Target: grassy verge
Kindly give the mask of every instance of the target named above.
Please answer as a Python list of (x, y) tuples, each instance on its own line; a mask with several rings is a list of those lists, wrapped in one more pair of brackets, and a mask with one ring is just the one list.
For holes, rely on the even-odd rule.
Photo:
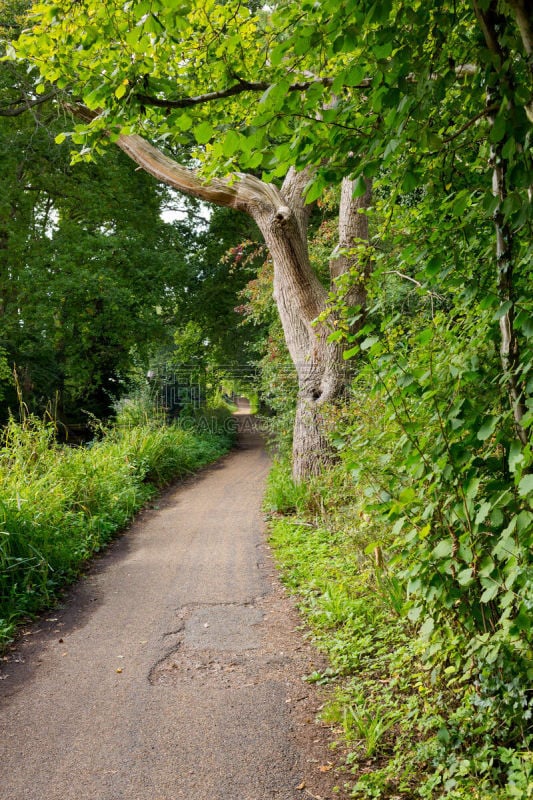
[(0, 443), (0, 646), (12, 636), (17, 621), (42, 609), (52, 601), (62, 587), (77, 576), (82, 565), (132, 519), (135, 514), (159, 489), (172, 480), (189, 474), (218, 458), (232, 446), (232, 436), (220, 416), (188, 425), (186, 430), (176, 425), (165, 426), (148, 415), (132, 421), (127, 412), (90, 447), (74, 448), (56, 445), (53, 427), (35, 419), (28, 419), (22, 424), (11, 422), (4, 431)]
[[(334, 684), (333, 698), (322, 714), (325, 720), (337, 727), (339, 737), (349, 748), (346, 787), (350, 797), (399, 800), (448, 798), (452, 800), (496, 800), (533, 798), (533, 760), (527, 733), (511, 720), (511, 710), (482, 700), (475, 673), (469, 683), (446, 653), (427, 659), (428, 641), (404, 613), (405, 594), (401, 586), (381, 563), (380, 553), (372, 550), (372, 543), (380, 539), (373, 527), (374, 523), (355, 494), (355, 486), (340, 468), (301, 488), (292, 484), (287, 469), (278, 463), (271, 474), (265, 504), (270, 516), (271, 541), (287, 587), (299, 596), (301, 608), (312, 629), (317, 646), (329, 656), (330, 666), (326, 673), (312, 675), (309, 679)], [(456, 657), (461, 658), (460, 641), (456, 642)]]

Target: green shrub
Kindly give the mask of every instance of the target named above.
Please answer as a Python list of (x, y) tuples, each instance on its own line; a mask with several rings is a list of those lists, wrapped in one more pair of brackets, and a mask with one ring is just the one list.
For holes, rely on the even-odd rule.
[[(297, 595), (318, 647), (328, 655), (330, 667), (307, 677), (311, 681), (331, 684), (332, 696), (323, 713), (324, 720), (335, 726), (348, 751), (346, 787), (353, 798), (452, 800), (512, 800), (532, 798), (532, 734), (530, 696), (531, 676), (526, 649), (520, 656), (515, 642), (500, 634), (499, 647), (484, 648), (483, 640), (477, 653), (471, 653), (469, 637), (457, 626), (439, 624), (434, 630), (408, 618), (413, 602), (390, 557), (396, 533), (372, 507), (384, 470), (393, 468), (379, 438), (373, 448), (369, 442), (363, 451), (377, 483), (361, 479), (361, 471), (354, 468), (352, 478), (337, 467), (309, 483), (305, 492), (294, 499), (288, 473), (280, 464), (275, 465), (264, 507), (269, 511), (275, 503), (285, 511), (270, 518), (271, 541), (286, 584)], [(356, 412), (361, 420), (367, 413), (361, 401)]]

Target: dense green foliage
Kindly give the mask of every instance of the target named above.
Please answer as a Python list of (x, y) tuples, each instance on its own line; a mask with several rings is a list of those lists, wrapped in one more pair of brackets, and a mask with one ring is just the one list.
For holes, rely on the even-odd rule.
[(0, 643), (8, 639), (16, 623), (22, 616), (34, 613), (50, 603), (64, 585), (76, 577), (84, 563), (130, 521), (147, 500), (169, 481), (186, 475), (221, 456), (232, 444), (232, 435), (221, 414), (194, 422), (190, 419), (187, 428), (166, 424), (150, 407), (139, 412), (138, 406), (129, 402), (120, 411), (115, 426), (101, 431), (90, 447), (76, 448), (56, 444), (54, 427), (31, 417), (19, 424), (11, 420), (3, 432), (0, 447)]
[[(297, 509), (304, 518), (276, 523), (275, 536), (337, 670), (354, 676), (337, 708), (347, 734), (361, 742), (354, 757), (360, 766), (355, 797), (516, 798), (531, 796), (531, 751), (533, 458), (532, 449), (533, 398), (532, 205), (532, 32), (530, 4), (522, 0), (440, 0), (432, 3), (362, 0), (285, 1), (266, 7), (231, 0), (199, 2), (62, 0), (34, 4), (31, 28), (9, 53), (29, 60), (34, 99), (54, 85), (80, 99), (95, 113), (93, 121), (63, 126), (81, 161), (96, 157), (122, 134), (135, 132), (157, 141), (182, 164), (191, 165), (191, 151), (207, 177), (245, 170), (279, 182), (291, 167), (308, 169), (307, 201), (314, 202), (345, 176), (356, 178), (355, 193), (362, 195), (372, 182), (371, 242), (356, 242), (363, 264), (374, 263), (367, 308), (347, 308), (344, 299), (350, 286), (362, 280), (360, 268), (342, 277), (330, 299), (338, 323), (330, 337), (343, 345), (356, 377), (344, 405), (329, 410), (331, 433), (347, 476), (332, 472), (310, 487), (292, 487), (285, 476), (274, 478), (272, 509)], [(270, 406), (280, 413), (275, 428), (284, 451), (296, 388), (287, 371), (288, 359), (267, 295), (270, 287), (268, 263), (246, 293), (247, 315), (271, 326), (262, 366)], [(210, 337), (189, 317), (180, 335), (180, 347), (198, 354)], [(198, 276), (206, 291), (234, 277), (223, 267), (211, 281)], [(329, 257), (318, 234), (314, 249), (318, 274)], [(223, 351), (229, 353), (211, 309), (201, 320), (215, 329)]]
[[(531, 717), (528, 708), (528, 682), (518, 664), (482, 663), (467, 655), (460, 634), (456, 635), (451, 648), (438, 651), (428, 646), (427, 635), (407, 617), (405, 586), (374, 546), (378, 536), (386, 546), (387, 527), (367, 509), (365, 494), (355, 499), (360, 486), (341, 466), (304, 487), (292, 484), (287, 466), (276, 464), (270, 477), (264, 506), (271, 515), (271, 540), (287, 586), (299, 595), (301, 607), (311, 627), (315, 643), (329, 656), (330, 666), (325, 672), (308, 675), (307, 680), (331, 685), (330, 699), (321, 716), (336, 728), (340, 753), (332, 756), (337, 768), (337, 780), (355, 798), (427, 798), (498, 800), (532, 798)], [(369, 455), (379, 459), (379, 440)], [(348, 747), (347, 760), (339, 755)]]
[(189, 253), (189, 270), (185, 284), (187, 288), (181, 295), (178, 301), (179, 325), (175, 339), (178, 346), (183, 327), (193, 325), (196, 332), (196, 340), (192, 340), (189, 352), (182, 355), (177, 351), (175, 358), (180, 362), (196, 361), (204, 366), (221, 365), (229, 368), (244, 366), (254, 356), (254, 343), (261, 326), (245, 328), (242, 324), (242, 314), (239, 304), (239, 295), (257, 269), (258, 231), (250, 218), (225, 208), (214, 208), (204, 228), (196, 231), (194, 246)]
[[(469, 235), (457, 236), (457, 218), (438, 232), (447, 245), (436, 253), (409, 242), (427, 222), (423, 196), (404, 197), (388, 218), (383, 211), (387, 198), (379, 198), (371, 214), (375, 264), (366, 324), (347, 354), (356, 369), (348, 397), (329, 413), (331, 436), (342, 463), (307, 486), (294, 486), (286, 469), (276, 468), (271, 479), (265, 508), (273, 514), (272, 537), (290, 586), (299, 593), (320, 645), (328, 654), (340, 688), (325, 717), (341, 728), (350, 750), (348, 783), (355, 798), (526, 798), (532, 795), (532, 703), (533, 654), (531, 628), (533, 565), (532, 561), (531, 448), (520, 442), (501, 367), (498, 324), (501, 314), (496, 279), (482, 268), (489, 226), (470, 227)], [(531, 319), (529, 259), (517, 275), (523, 353), (527, 354)], [(287, 382), (273, 404), (288, 410)], [(280, 372), (285, 369), (286, 356), (276, 354)], [(262, 308), (265, 293), (251, 299)], [(277, 370), (271, 350), (270, 374)], [(348, 330), (332, 334), (349, 338)]]
[(0, 119), (0, 143), (5, 187), (0, 205), (0, 303), (2, 323), (0, 342), (8, 368), (1, 373), (3, 401), (0, 411), (2, 417), (17, 406), (12, 372), (15, 367), (24, 402), (37, 413), (53, 401), (62, 420), (80, 422), (83, 409), (99, 416), (109, 413), (114, 398), (124, 392), (134, 367), (146, 364), (154, 348), (172, 340), (168, 323), (174, 314), (178, 289), (183, 282), (185, 270), (184, 226), (164, 224), (159, 215), (165, 196), (147, 176), (134, 172), (127, 160), (111, 153), (101, 165), (70, 167), (68, 151), (53, 144), (53, 133), (59, 123), (52, 109), (42, 111), (38, 122), (27, 116), (17, 122)]

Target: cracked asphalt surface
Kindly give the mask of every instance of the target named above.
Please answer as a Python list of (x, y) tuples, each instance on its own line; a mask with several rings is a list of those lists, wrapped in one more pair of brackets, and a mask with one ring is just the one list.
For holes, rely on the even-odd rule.
[(252, 800), (343, 797), (331, 790), (335, 781), (327, 748), (328, 731), (313, 720), (321, 696), (300, 678), (321, 665), (321, 660), (297, 630), (299, 622), (292, 603), (279, 585), (264, 538), (261, 502), (269, 461), (259, 436), (250, 430), (250, 417), (241, 416), (240, 448), (196, 477), (168, 491), (154, 509), (143, 512), (128, 532), (113, 544), (66, 597), (62, 605), (26, 630), (3, 662), (0, 686), (0, 800)]

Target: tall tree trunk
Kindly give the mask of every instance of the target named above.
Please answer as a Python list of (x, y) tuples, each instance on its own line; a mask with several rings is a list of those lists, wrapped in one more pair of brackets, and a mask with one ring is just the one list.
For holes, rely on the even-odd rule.
[[(318, 473), (333, 456), (326, 432), (322, 408), (325, 403), (336, 399), (345, 389), (346, 379), (341, 345), (328, 341), (331, 320), (321, 320), (327, 311), (328, 290), (321, 284), (312, 268), (308, 254), (307, 231), (310, 208), (305, 205), (303, 190), (310, 177), (305, 170), (299, 173), (291, 169), (280, 189), (249, 175), (238, 174), (230, 181), (216, 180), (204, 185), (193, 170), (182, 167), (139, 136), (121, 136), (117, 144), (140, 166), (158, 179), (185, 193), (220, 205), (232, 207), (248, 214), (254, 219), (263, 235), (274, 265), (274, 297), (280, 316), (288, 349), (298, 377), (298, 396), (293, 441), (293, 474), (297, 482)], [(360, 260), (360, 244), (368, 239), (367, 218), (362, 212), (370, 203), (370, 186), (364, 198), (354, 198), (352, 182), (344, 181), (339, 214), (340, 248), (330, 263), (332, 281), (355, 266)], [(365, 258), (349, 302), (364, 307), (366, 300), (365, 282), (369, 271), (369, 262)]]
[[(496, 243), (496, 262), (499, 300), (507, 308), (499, 319), (500, 331), (500, 354), (503, 374), (513, 415), (516, 433), (523, 446), (528, 443), (529, 436), (522, 423), (526, 410), (524, 385), (521, 367), (520, 347), (515, 327), (515, 306), (513, 232), (504, 214), (504, 202), (507, 196), (507, 181), (508, 163), (503, 154), (506, 140), (491, 144), (490, 165), (492, 169), (492, 191), (498, 203), (493, 215)], [(488, 49), (492, 56), (492, 62), (495, 78), (494, 83), (488, 87), (486, 104), (488, 110), (496, 108), (506, 101), (501, 90), (503, 82), (510, 80), (505, 73), (505, 65), (510, 56), (504, 45), (507, 20), (500, 12), (497, 0), (492, 0), (486, 7), (474, 0), (474, 8)], [(527, 3), (522, 0), (510, 4), (516, 12), (519, 26), (531, 68), (531, 22), (524, 14)], [(490, 124), (494, 124), (496, 112), (491, 110), (488, 116)]]

